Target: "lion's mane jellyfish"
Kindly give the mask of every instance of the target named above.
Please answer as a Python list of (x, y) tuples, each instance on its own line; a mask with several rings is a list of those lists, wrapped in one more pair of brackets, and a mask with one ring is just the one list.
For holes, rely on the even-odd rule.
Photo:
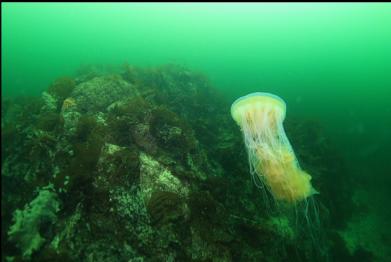
[(301, 169), (291, 145), (285, 133), (283, 125), (286, 112), (286, 103), (279, 97), (272, 94), (260, 92), (256, 92), (239, 98), (231, 105), (231, 114), (233, 118), (240, 127), (244, 137), (245, 145), (247, 149), (250, 167), (250, 171), (256, 182), (261, 181), (261, 186), (269, 190), (275, 200), (284, 202), (290, 204), (295, 204), (300, 201), (304, 200), (316, 192), (311, 185), (311, 176)]

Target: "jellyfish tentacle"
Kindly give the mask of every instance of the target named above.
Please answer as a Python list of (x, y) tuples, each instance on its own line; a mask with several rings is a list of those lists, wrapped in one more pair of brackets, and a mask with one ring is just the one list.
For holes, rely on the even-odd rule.
[(283, 126), (283, 120), (285, 119), (286, 109), (285, 101), (273, 94), (257, 92), (237, 99), (231, 106), (231, 115), (241, 128), (248, 156), (250, 171), (253, 180), (257, 187), (268, 190), (275, 199), (287, 202), (294, 204), (299, 201), (304, 200), (315, 192), (310, 182), (311, 176), (301, 169)]

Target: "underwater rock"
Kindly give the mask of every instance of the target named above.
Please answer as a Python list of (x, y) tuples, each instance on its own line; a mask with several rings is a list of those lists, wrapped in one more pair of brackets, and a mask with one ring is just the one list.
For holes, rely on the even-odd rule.
[(188, 153), (194, 151), (197, 145), (197, 142), (191, 129), (189, 125), (174, 112), (165, 107), (161, 106), (161, 107), (155, 109), (151, 112), (150, 127), (150, 131), (152, 135), (156, 140), (159, 146), (160, 147), (166, 150), (177, 158), (179, 159), (184, 156)]
[(166, 168), (148, 154), (141, 152), (140, 155), (140, 186), (143, 193), (145, 203), (148, 203), (154, 191), (165, 191), (174, 193), (178, 194), (181, 198), (186, 198), (189, 192), (189, 190), (186, 185), (185, 185)]
[(107, 123), (110, 128), (110, 142), (122, 146), (130, 146), (135, 144), (142, 149), (153, 155), (157, 152), (157, 146), (154, 138), (150, 135), (149, 114), (152, 106), (143, 99), (139, 97), (135, 97), (135, 98), (120, 100), (112, 104), (107, 108), (108, 112), (107, 117)]
[(62, 260), (58, 258), (63, 258), (63, 254), (66, 259), (63, 261), (70, 261), (75, 258), (71, 255), (75, 255), (74, 244), (66, 247), (66, 242), (75, 243), (79, 242), (78, 237), (79, 239), (78, 228), (83, 223), (82, 218), (82, 206), (78, 205), (75, 210), (73, 214), (69, 216), (64, 219), (59, 220), (55, 227), (56, 235), (52, 239), (50, 243), (44, 251), (43, 257), (50, 256), (50, 260), (49, 258), (48, 261), (58, 260)]
[(39, 130), (34, 130), (29, 134), (27, 138), (29, 139), (28, 142), (30, 149), (29, 156), (30, 154), (31, 160), (37, 159), (39, 161), (43, 159), (49, 160), (50, 159), (54, 156), (55, 148), (57, 141), (54, 135), (46, 131), (41, 130), (37, 129)]
[[(6, 103), (7, 107), (2, 114), (2, 170), (3, 186), (2, 222), (3, 236), (6, 241), (2, 258), (42, 261), (281, 261), (290, 259), (292, 254), (298, 253), (304, 258), (308, 248), (282, 216), (269, 214), (267, 203), (248, 175), (248, 160), (240, 132), (229, 117), (229, 103), (213, 89), (206, 77), (180, 66), (168, 65), (149, 68), (129, 66), (120, 72), (87, 68), (75, 79), (57, 80), (38, 101), (25, 98)], [(288, 121), (287, 131), (305, 168), (314, 176), (314, 184), (321, 184), (321, 197), (329, 198), (333, 195), (348, 195), (352, 191), (339, 192), (340, 175), (345, 172), (341, 162), (314, 123), (303, 124), (300, 120)], [(347, 203), (345, 197), (330, 201), (321, 210), (336, 208), (340, 210)], [(43, 205), (37, 217), (31, 215), (38, 201)], [(42, 187), (40, 195), (32, 201), (33, 189)], [(53, 183), (53, 189), (44, 190), (42, 186)], [(61, 201), (61, 217), (56, 215)], [(7, 210), (15, 211), (15, 221)], [(40, 231), (50, 224), (48, 232)], [(43, 220), (40, 229), (39, 215)], [(284, 245), (288, 251), (281, 252)], [(43, 196), (51, 200), (43, 201)], [(32, 232), (27, 231), (32, 224)]]
[(158, 147), (157, 146), (155, 142), (155, 140), (152, 135), (151, 137), (149, 125), (140, 123), (140, 124), (135, 125), (131, 132), (132, 135), (135, 143), (142, 149), (146, 151), (148, 153), (152, 155), (156, 155)]
[(83, 82), (86, 82), (96, 77), (103, 75), (105, 72), (105, 70), (101, 67), (103, 66), (91, 65), (82, 65), (76, 70), (76, 74), (77, 76), (75, 79), (76, 84), (79, 84)]
[(374, 209), (373, 200), (373, 196), (364, 188), (355, 188), (353, 195), (351, 196), (355, 207), (359, 212), (349, 220), (345, 228), (336, 231), (336, 233), (343, 241), (349, 255), (354, 258), (359, 257), (368, 257), (368, 261), (387, 261), (391, 254), (391, 250), (388, 248), (390, 243), (389, 232), (389, 219), (382, 220), (382, 217), (376, 212), (370, 209)]
[(52, 190), (52, 186), (48, 186), (41, 189), (37, 197), (28, 204), (26, 204), (23, 210), (16, 210), (14, 213), (14, 223), (8, 231), (9, 239), (15, 242), (22, 251), (23, 257), (28, 258), (32, 255), (32, 253), (40, 248), (45, 241), (45, 239), (41, 234), (42, 227), (45, 225), (46, 230), (49, 225), (54, 223), (57, 217), (56, 214), (59, 210), (59, 203), (56, 195)]
[[(110, 190), (110, 198), (114, 205), (115, 214), (120, 219), (121, 223), (120, 230), (126, 232), (126, 240), (131, 247), (132, 250), (140, 250), (147, 249), (151, 250), (155, 249), (155, 245), (153, 241), (154, 235), (154, 230), (151, 225), (149, 216), (144, 199), (144, 195), (139, 186), (133, 186), (129, 188), (119, 187)], [(136, 257), (137, 252), (133, 252), (136, 253), (131, 257)]]
[(74, 135), (76, 131), (77, 127), (77, 125), (81, 116), (81, 115), (79, 112), (75, 111), (68, 111), (62, 113), (62, 116), (64, 120), (64, 133), (67, 135)]
[(290, 224), (288, 218), (283, 216), (277, 217), (273, 217), (273, 216), (269, 218), (269, 219), (265, 224), (272, 230), (282, 237), (283, 238), (287, 240), (294, 240), (295, 236), (295, 232), (291, 225)]
[(139, 180), (139, 153), (137, 148), (121, 147), (117, 145), (113, 144), (106, 143), (103, 147), (97, 166), (100, 175), (96, 178), (101, 179), (104, 184), (109, 188), (113, 185), (126, 185), (130, 186), (134, 183)]
[(59, 131), (62, 129), (64, 122), (64, 120), (60, 114), (53, 112), (47, 112), (38, 119), (37, 123), (37, 127), (42, 130), (45, 131), (50, 132), (55, 131)]
[(43, 111), (41, 112), (55, 112), (57, 109), (57, 100), (54, 96), (47, 92), (43, 92), (41, 97), (42, 97), (44, 104), (41, 110)]
[(124, 80), (118, 75), (111, 75), (105, 76), (96, 77), (86, 82), (83, 82), (76, 86), (71, 95), (75, 100), (77, 104), (78, 109), (82, 112), (91, 112), (104, 111), (111, 104), (116, 101), (127, 97), (131, 97), (138, 96), (138, 92), (135, 87)]
[(82, 142), (86, 142), (88, 139), (93, 133), (93, 132), (97, 127), (97, 123), (96, 118), (92, 115), (81, 115), (77, 123), (75, 137), (77, 141)]
[(188, 209), (186, 205), (181, 196), (175, 193), (167, 191), (155, 191), (152, 195), (147, 204), (147, 209), (150, 216), (152, 225), (163, 225), (170, 222), (174, 222), (178, 220), (184, 221), (188, 216)]

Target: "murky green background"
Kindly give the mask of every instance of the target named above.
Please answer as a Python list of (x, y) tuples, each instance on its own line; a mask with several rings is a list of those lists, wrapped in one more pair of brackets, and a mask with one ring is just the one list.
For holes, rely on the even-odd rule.
[(365, 187), (375, 208), (382, 216), (387, 217), (390, 211), (384, 208), (390, 198), (391, 102), (391, 3), (323, 3), (309, 4), (305, 3), (221, 4), (210, 3), (162, 4), (157, 3), (141, 4), (120, 3), (114, 4), (57, 4), (25, 4), (10, 3), (2, 5), (2, 96), (41, 94), (56, 77), (73, 74), (81, 65), (90, 64), (119, 65), (126, 63), (144, 66), (175, 62), (206, 73), (216, 87), (223, 91), (229, 100), (233, 100), (250, 92), (263, 91), (277, 94), (287, 102), (288, 115), (313, 119), (321, 123), (346, 159), (351, 175)]

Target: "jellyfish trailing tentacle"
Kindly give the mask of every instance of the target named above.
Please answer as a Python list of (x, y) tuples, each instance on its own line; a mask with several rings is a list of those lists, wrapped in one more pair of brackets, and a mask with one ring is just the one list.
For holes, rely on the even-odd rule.
[(231, 114), (233, 118), (240, 127), (243, 134), (245, 146), (247, 150), (250, 167), (250, 172), (253, 176), (254, 181), (261, 181), (263, 187), (267, 188), (274, 198), (279, 201), (294, 204), (316, 193), (311, 184), (311, 177), (308, 173), (301, 169), (291, 145), (284, 130), (283, 123), (286, 113), (286, 103), (279, 97), (270, 93), (256, 92), (237, 99), (231, 106)]

